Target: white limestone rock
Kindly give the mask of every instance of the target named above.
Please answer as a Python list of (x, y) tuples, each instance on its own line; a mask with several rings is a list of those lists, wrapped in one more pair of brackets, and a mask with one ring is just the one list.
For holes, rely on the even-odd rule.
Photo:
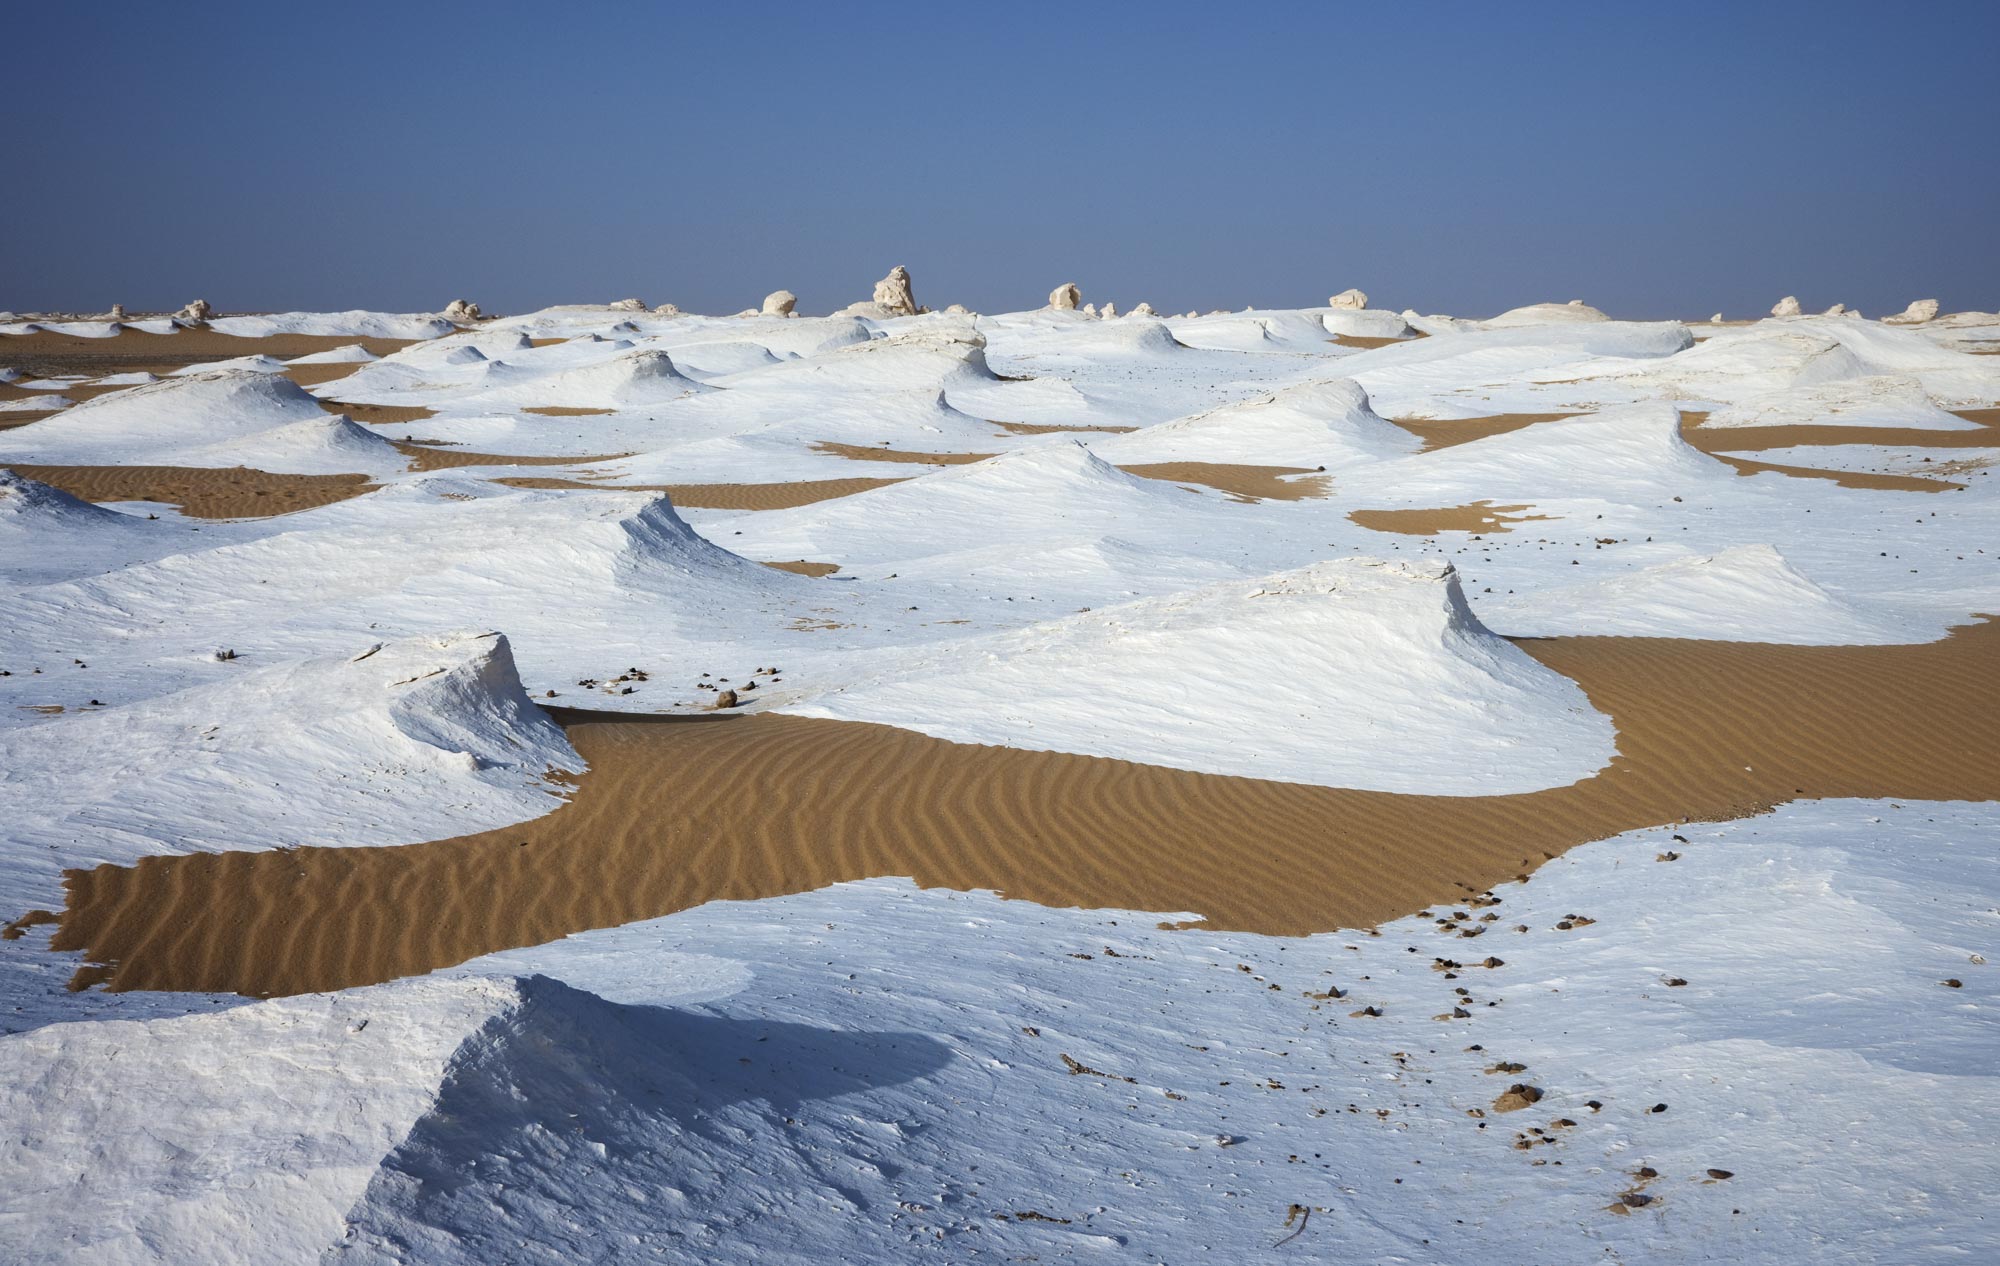
[(875, 284), (872, 301), (889, 316), (896, 317), (917, 315), (919, 310), (914, 298), (910, 275), (906, 267), (899, 265), (890, 270), (889, 274)]
[(615, 311), (636, 312), (648, 312), (648, 307), (643, 300), (636, 298), (628, 298), (608, 304), (608, 308)]
[(677, 316), (682, 314), (682, 310), (675, 303), (664, 303), (657, 306), (653, 309), (653, 315), (670, 316)]
[(1362, 310), (1368, 307), (1368, 297), (1366, 293), (1356, 288), (1350, 288), (1328, 298), (1328, 307), (1339, 309)]
[(192, 324), (202, 324), (207, 321), (212, 311), (212, 306), (205, 300), (196, 298), (175, 314), (175, 319)]
[(1131, 311), (1131, 315), (1138, 316), (1152, 317), (1158, 315), (1150, 303), (1141, 301)]
[(444, 309), (442, 315), (448, 320), (456, 322), (472, 322), (481, 319), (481, 310), (478, 304), (462, 299), (453, 299)]
[(789, 317), (795, 315), (797, 296), (788, 290), (778, 290), (767, 295), (762, 302), (761, 314), (765, 316), (778, 316)]
[(1938, 299), (1923, 299), (1911, 302), (1902, 313), (1883, 318), (1884, 323), (1897, 324), (1920, 324), (1929, 322), (1938, 316), (1940, 305)]
[(1085, 316), (1095, 318), (1099, 315), (1095, 304), (1086, 303), (1078, 310)]
[(1794, 296), (1786, 296), (1771, 308), (1771, 315), (1775, 317), (1795, 317), (1802, 314), (1802, 310), (1799, 300)]
[(1106, 301), (1099, 313), (1099, 316), (1104, 319), (1110, 319), (1115, 318), (1119, 315), (1114, 302), (1110, 301)]
[(1050, 293), (1048, 307), (1053, 310), (1062, 311), (1077, 311), (1081, 303), (1081, 291), (1075, 283), (1066, 283), (1057, 287)]

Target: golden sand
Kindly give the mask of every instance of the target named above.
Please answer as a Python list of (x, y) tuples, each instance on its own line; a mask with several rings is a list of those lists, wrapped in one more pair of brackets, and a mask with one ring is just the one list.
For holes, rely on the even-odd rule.
[(173, 505), (191, 517), (212, 519), (266, 517), (318, 507), (357, 496), (373, 487), (366, 474), (307, 475), (270, 473), (244, 468), (207, 468), (164, 466), (75, 466), (8, 463), (8, 469), (91, 502), (148, 500)]
[(590, 766), (567, 805), (521, 826), (419, 845), (165, 856), (68, 873), (69, 904), (54, 943), (109, 966), (111, 988), (196, 989), (278, 994), (353, 986), (434, 969), (486, 953), (668, 913), (712, 900), (764, 898), (872, 876), (908, 876), (925, 885), (991, 890), (1048, 905), (1198, 912), (1216, 927), (1287, 935), (1374, 924), (1514, 880), (1571, 846), (1642, 826), (1753, 815), (1792, 798), (2000, 799), (2000, 624), (1980, 623), (1926, 646), (1796, 647), (1660, 639), (1570, 638), (1523, 642), (1528, 653), (1575, 679), (1618, 726), (1620, 754), (1604, 772), (1571, 786), (1492, 798), (1401, 795), (1207, 775), (1109, 759), (951, 743), (886, 726), (770, 715), (697, 719), (558, 714)]
[(1482, 500), (1465, 505), (1431, 509), (1357, 510), (1349, 512), (1348, 518), (1360, 526), (1373, 530), (1421, 536), (1434, 536), (1443, 531), (1457, 531), (1494, 534), (1509, 532), (1511, 524), (1526, 521), (1543, 521), (1554, 517), (1524, 512), (1534, 509), (1528, 505), (1495, 506), (1489, 501)]

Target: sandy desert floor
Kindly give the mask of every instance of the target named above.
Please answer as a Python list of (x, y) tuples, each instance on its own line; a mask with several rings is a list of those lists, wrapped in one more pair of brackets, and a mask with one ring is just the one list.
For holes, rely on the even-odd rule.
[(1538, 304), (1482, 320), (1338, 307), (1099, 319), (1074, 310), (722, 318), (584, 304), (474, 322), (375, 312), (0, 323), (0, 1237), (65, 1262), (1089, 1260), (1911, 1261), (2000, 1257), (1986, 1205), (2000, 1169), (2000, 711), (2000, 314), (1896, 322), (1828, 314), (1725, 324), (1617, 320), (1581, 304)]

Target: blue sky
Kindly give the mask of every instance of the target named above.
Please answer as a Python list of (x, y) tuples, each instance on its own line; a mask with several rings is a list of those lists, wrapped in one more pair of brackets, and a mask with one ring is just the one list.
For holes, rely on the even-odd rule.
[(1383, 306), (1479, 315), (1524, 302), (1581, 297), (1623, 316), (1749, 315), (1794, 292), (1811, 308), (1841, 300), (1873, 314), (1930, 295), (1952, 308), (1999, 308), (2000, 4), (1736, 4), (798, 5), (536, 4), (26, 4), (8, 13), (2, 142), (9, 161), (0, 212), (0, 309), (172, 308), (198, 295), (226, 310), (368, 307), (418, 311), (464, 295), (495, 311), (634, 295), (695, 310), (734, 311), (783, 286), (816, 311), (859, 299), (892, 264), (910, 266), (920, 301), (996, 310), (1038, 305), (1058, 282), (1078, 281), (1088, 299), (1171, 308), (1309, 305), (1356, 284)]

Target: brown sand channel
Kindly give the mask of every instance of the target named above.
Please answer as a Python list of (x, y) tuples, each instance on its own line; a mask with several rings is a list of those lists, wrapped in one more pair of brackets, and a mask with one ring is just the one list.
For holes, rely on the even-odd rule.
[(66, 874), (70, 901), (53, 944), (92, 959), (78, 985), (284, 994), (367, 984), (439, 968), (477, 955), (652, 917), (714, 900), (764, 898), (872, 876), (909, 876), (925, 886), (991, 890), (1047, 905), (1200, 912), (1215, 927), (1288, 935), (1374, 924), (1514, 880), (1573, 845), (1646, 825), (1743, 817), (1802, 796), (2000, 799), (2000, 623), (1979, 623), (1931, 645), (1879, 647), (1792, 647), (1659, 639), (1565, 638), (1522, 643), (1530, 655), (1577, 680), (1618, 725), (1620, 754), (1605, 771), (1578, 784), (1524, 795), (1451, 798), (1343, 790), (1192, 773), (1114, 760), (950, 743), (887, 726), (768, 715), (697, 720), (557, 713), (590, 766), (570, 802), (543, 818), (501, 830), (419, 845), (165, 856)]
[(362, 494), (375, 486), (364, 474), (303, 475), (270, 473), (242, 467), (214, 468), (163, 466), (72, 466), (5, 463), (14, 472), (92, 502), (149, 501), (173, 505), (191, 517), (210, 519), (269, 517), (327, 505)]
[(1331, 485), (1331, 476), (1317, 473), (1314, 468), (1183, 461), (1124, 465), (1119, 468), (1128, 473), (1146, 478), (1182, 484), (1196, 484), (1222, 491), (1241, 503), (1268, 500), (1292, 501), (1327, 496)]
[[(768, 483), (739, 483), (627, 485), (592, 483), (558, 477), (502, 477), (494, 481), (512, 487), (626, 492), (637, 491), (666, 492), (677, 507), (745, 511), (784, 509), (830, 500), (901, 482), (897, 479), (856, 478)], [(594, 460), (576, 457), (577, 462)]]
[(1494, 506), (1491, 501), (1483, 500), (1460, 506), (1426, 509), (1365, 509), (1350, 511), (1347, 517), (1358, 525), (1373, 530), (1431, 537), (1445, 531), (1456, 531), (1499, 534), (1510, 531), (1514, 522), (1550, 520), (1553, 516), (1526, 513), (1534, 508), (1529, 505)]

